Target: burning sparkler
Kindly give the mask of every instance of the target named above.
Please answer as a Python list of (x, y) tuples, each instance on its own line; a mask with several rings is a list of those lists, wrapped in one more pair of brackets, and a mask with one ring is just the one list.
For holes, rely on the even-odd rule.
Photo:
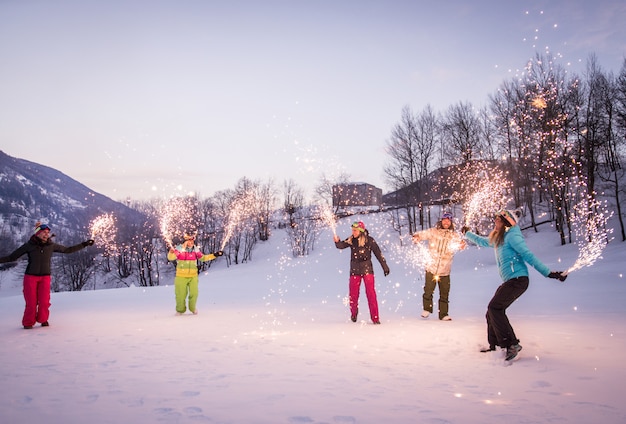
[(334, 237), (338, 234), (336, 233), (337, 221), (335, 215), (332, 211), (331, 207), (328, 205), (322, 205), (320, 212), (320, 217), (323, 223), (329, 226), (332, 229)]
[(459, 169), (447, 183), (453, 190), (452, 198), (463, 202), (464, 216), (464, 225), (470, 227), (478, 227), (483, 219), (490, 216), (495, 211), (503, 208), (510, 202), (509, 192), (513, 184), (508, 180), (507, 175), (502, 169), (487, 162), (472, 162)]
[(97, 217), (90, 222), (89, 228), (91, 236), (91, 239), (95, 240), (96, 245), (110, 249), (115, 249), (115, 241), (117, 230), (115, 218), (112, 214), (104, 214)]
[(579, 254), (575, 262), (568, 270), (563, 273), (564, 276), (580, 268), (593, 265), (598, 258), (601, 258), (602, 251), (611, 239), (609, 236), (612, 232), (612, 228), (607, 228), (606, 224), (613, 214), (613, 212), (608, 210), (606, 202), (602, 203), (587, 196), (582, 199), (579, 203), (575, 205), (570, 216), (579, 249)]
[(255, 205), (253, 192), (247, 192), (242, 195), (235, 198), (233, 202), (231, 203), (224, 228), (224, 238), (219, 250), (223, 250), (235, 231), (252, 213)]
[(198, 224), (196, 218), (197, 217), (195, 199), (188, 197), (176, 197), (170, 199), (163, 204), (160, 210), (160, 230), (167, 246), (172, 248), (174, 237), (179, 237), (183, 235), (185, 231), (197, 228)]
[[(420, 242), (414, 243), (414, 239), (410, 236), (407, 241), (404, 236), (400, 239), (406, 240), (396, 247), (398, 256), (402, 256), (406, 259), (402, 262), (406, 262), (417, 268), (425, 269), (432, 263), (433, 259), (426, 244)], [(405, 245), (409, 244), (409, 246)]]

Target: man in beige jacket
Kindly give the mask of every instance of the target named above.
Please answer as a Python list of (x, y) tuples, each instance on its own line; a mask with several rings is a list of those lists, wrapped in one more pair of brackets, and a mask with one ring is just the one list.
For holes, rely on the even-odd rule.
[(457, 251), (465, 249), (466, 245), (462, 236), (454, 231), (454, 226), (451, 213), (446, 212), (442, 214), (441, 218), (435, 227), (422, 231), (418, 232), (413, 235), (413, 242), (428, 241), (430, 258), (426, 267), (425, 281), (423, 297), (423, 311), (421, 315), (424, 318), (428, 318), (433, 311), (433, 294), (436, 286), (439, 285), (439, 320), (450, 321), (451, 317), (448, 314), (449, 295), (451, 283), (450, 280), (450, 273), (454, 255)]

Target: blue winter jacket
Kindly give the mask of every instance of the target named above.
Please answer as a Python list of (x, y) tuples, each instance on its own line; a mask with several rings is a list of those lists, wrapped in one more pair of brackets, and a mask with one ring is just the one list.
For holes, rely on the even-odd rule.
[[(547, 277), (551, 270), (544, 264), (528, 249), (521, 232), (520, 227), (516, 225), (508, 229), (504, 236), (504, 242), (494, 250), (500, 276), (504, 282), (517, 277), (528, 276), (528, 270), (526, 262), (535, 268), (541, 275)], [(493, 247), (488, 238), (477, 235), (468, 231), (465, 235), (467, 239), (479, 246), (486, 247)]]

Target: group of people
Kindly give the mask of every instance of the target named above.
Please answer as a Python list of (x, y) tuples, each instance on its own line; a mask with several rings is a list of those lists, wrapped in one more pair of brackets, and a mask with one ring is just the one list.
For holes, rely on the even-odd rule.
[[(24, 255), (28, 255), (28, 261), (23, 280), (23, 293), (25, 301), (25, 306), (22, 323), (24, 329), (32, 329), (38, 322), (43, 327), (49, 327), (51, 276), (51, 260), (53, 253), (69, 254), (94, 244), (94, 240), (90, 239), (76, 245), (68, 247), (54, 242), (51, 238), (55, 236), (48, 225), (37, 222), (33, 234), (26, 243), (7, 256), (0, 258), (0, 263), (14, 262)], [(195, 243), (195, 234), (186, 233), (182, 244), (170, 248), (167, 256), (168, 260), (176, 263), (176, 273), (174, 283), (176, 303), (176, 315), (182, 315), (188, 310), (194, 314), (198, 313), (196, 305), (198, 294), (198, 263), (213, 260), (223, 255), (223, 251), (207, 254), (202, 253)]]
[[(449, 311), (450, 273), (454, 255), (457, 251), (466, 249), (466, 239), (479, 246), (494, 248), (499, 273), (503, 282), (497, 289), (487, 308), (486, 316), (488, 345), (480, 351), (489, 352), (501, 348), (506, 349), (506, 361), (514, 359), (522, 348), (506, 314), (506, 309), (527, 290), (529, 283), (527, 262), (544, 276), (565, 281), (567, 274), (557, 271), (552, 271), (528, 249), (517, 222), (519, 217), (515, 211), (501, 210), (494, 215), (494, 228), (487, 237), (476, 234), (463, 227), (460, 234), (455, 231), (452, 214), (445, 212), (434, 228), (414, 233), (412, 242), (428, 241), (430, 257), (425, 272), (422, 318), (428, 318), (433, 312), (433, 297), (435, 288), (439, 285), (438, 318), (443, 321), (450, 321)], [(50, 289), (51, 281), (51, 258), (53, 253), (73, 253), (95, 243), (90, 239), (70, 247), (55, 243), (49, 227), (38, 222), (30, 239), (8, 256), (0, 257), (0, 263), (12, 262), (24, 255), (29, 255), (23, 282), (25, 305), (22, 323), (24, 329), (32, 329), (37, 322), (45, 327), (49, 326)], [(391, 271), (376, 241), (371, 237), (362, 220), (352, 223), (350, 236), (344, 240), (334, 235), (335, 246), (339, 249), (350, 248), (349, 303), (351, 321), (357, 322), (359, 310), (358, 305), (361, 282), (364, 283), (371, 321), (375, 324), (380, 324), (380, 320), (372, 259), (372, 254), (377, 258), (386, 277)], [(205, 254), (195, 244), (195, 234), (186, 233), (182, 244), (170, 248), (167, 257), (169, 261), (176, 262), (176, 274), (174, 282), (177, 315), (183, 315), (187, 310), (197, 315), (198, 281), (198, 263), (213, 260), (223, 255), (222, 251)]]
[[(439, 286), (438, 316), (441, 321), (451, 321), (449, 310), (450, 274), (454, 255), (457, 251), (466, 249), (466, 240), (480, 246), (494, 248), (497, 265), (502, 283), (497, 289), (488, 305), (486, 316), (488, 345), (481, 352), (495, 351), (498, 347), (506, 350), (505, 361), (512, 361), (522, 349), (506, 314), (506, 309), (527, 290), (529, 283), (527, 263), (534, 267), (543, 276), (564, 281), (567, 277), (566, 273), (551, 270), (528, 249), (518, 225), (519, 211), (501, 210), (494, 214), (494, 227), (487, 237), (471, 232), (466, 226), (461, 229), (461, 234), (455, 231), (452, 214), (444, 212), (435, 227), (413, 234), (413, 243), (428, 241), (429, 258), (425, 271), (425, 281), (422, 299), (423, 305), (422, 318), (428, 318), (433, 312), (433, 296), (435, 288)], [(371, 321), (375, 324), (380, 324), (380, 320), (376, 295), (374, 272), (371, 258), (373, 253), (381, 265), (385, 276), (389, 275), (390, 270), (376, 242), (368, 233), (363, 222), (359, 221), (352, 224), (352, 233), (345, 241), (334, 235), (335, 246), (339, 249), (351, 248), (349, 287), (349, 303), (352, 322), (357, 322), (360, 285), (363, 280), (369, 305)]]

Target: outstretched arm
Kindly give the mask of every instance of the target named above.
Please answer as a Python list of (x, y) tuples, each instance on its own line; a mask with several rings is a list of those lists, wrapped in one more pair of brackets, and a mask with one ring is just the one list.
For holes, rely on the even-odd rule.
[(20, 258), (23, 255), (28, 252), (28, 243), (26, 243), (7, 256), (3, 257), (0, 258), (0, 263), (13, 262)]
[(480, 236), (469, 231), (468, 230), (465, 234), (466, 239), (467, 239), (472, 242), (481, 247), (491, 247), (491, 245), (487, 237)]

